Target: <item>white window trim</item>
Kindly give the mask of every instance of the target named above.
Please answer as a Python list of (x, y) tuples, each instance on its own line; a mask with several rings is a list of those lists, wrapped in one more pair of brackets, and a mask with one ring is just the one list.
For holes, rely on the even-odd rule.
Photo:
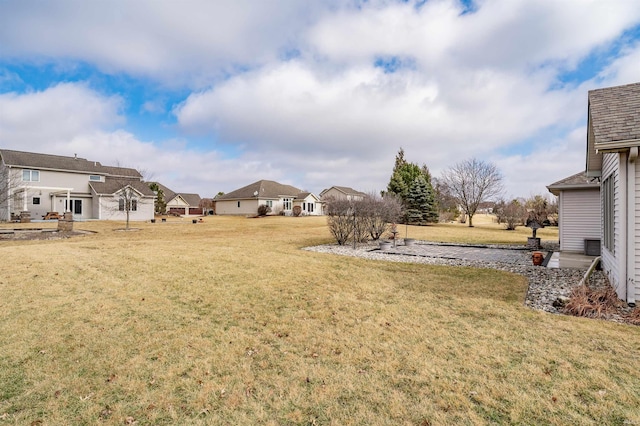
[[(25, 182), (39, 182), (40, 180), (40, 172), (39, 170), (27, 169), (23, 169), (22, 174), (22, 181)], [(29, 174), (29, 178), (25, 180), (25, 172)], [(38, 179), (34, 179), (34, 174), (36, 174)]]

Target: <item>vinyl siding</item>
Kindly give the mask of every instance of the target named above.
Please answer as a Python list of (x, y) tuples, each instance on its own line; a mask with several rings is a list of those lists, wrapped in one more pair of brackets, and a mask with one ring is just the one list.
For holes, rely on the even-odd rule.
[[(248, 199), (244, 200), (234, 200), (216, 201), (216, 215), (256, 215), (258, 207), (258, 200), (254, 199), (251, 200)], [(240, 201), (240, 207), (238, 207), (238, 201)]]
[(584, 239), (600, 239), (601, 233), (601, 220), (600, 197), (599, 188), (585, 190), (566, 190), (561, 192), (560, 197), (560, 250), (572, 252), (584, 252)]
[[(101, 219), (106, 220), (117, 220), (122, 221), (126, 220), (126, 211), (119, 211), (119, 198), (107, 196), (103, 197), (97, 197), (95, 198), (99, 198), (98, 204), (101, 212)], [(151, 198), (137, 198), (137, 211), (129, 211), (129, 221), (144, 221), (152, 219), (155, 217), (155, 213), (154, 200)]]
[[(614, 178), (614, 252), (609, 251), (603, 244), (601, 250), (603, 268), (608, 276), (612, 286), (617, 289), (619, 297), (623, 297), (623, 293), (624, 289), (620, 287), (617, 255), (621, 254), (620, 239), (620, 215), (619, 182), (619, 175), (618, 154), (614, 153), (608, 153), (603, 155), (602, 181), (613, 174)], [(604, 240), (604, 236), (601, 234), (601, 240)], [(603, 225), (600, 229), (604, 229)]]

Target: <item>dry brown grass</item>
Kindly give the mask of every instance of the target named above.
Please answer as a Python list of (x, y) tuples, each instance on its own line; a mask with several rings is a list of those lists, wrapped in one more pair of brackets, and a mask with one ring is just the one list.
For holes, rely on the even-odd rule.
[[(3, 242), (0, 287), (0, 424), (127, 424), (388, 424), (640, 424), (640, 380), (640, 327), (535, 312), (521, 306), (527, 284), (523, 277), (491, 270), (377, 262), (304, 251), (299, 248), (331, 241), (323, 218), (270, 218), (256, 219), (213, 217), (200, 224), (176, 220), (166, 223), (140, 224), (138, 232), (114, 232), (122, 223), (95, 222), (78, 225), (97, 234), (60, 241)], [(491, 230), (478, 226), (472, 229), (440, 226), (409, 230), (415, 238), (442, 232), (455, 239)], [(495, 235), (476, 242), (498, 242), (504, 237)]]

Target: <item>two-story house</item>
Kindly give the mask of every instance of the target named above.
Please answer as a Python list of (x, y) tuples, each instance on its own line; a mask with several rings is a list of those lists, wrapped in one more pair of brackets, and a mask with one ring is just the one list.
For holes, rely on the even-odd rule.
[(124, 220), (128, 209), (130, 220), (148, 220), (154, 218), (154, 194), (143, 180), (141, 174), (135, 169), (120, 167), (104, 166), (98, 162), (76, 157), (70, 157), (0, 149), (0, 220), (8, 221), (24, 212), (28, 212), (31, 219), (41, 219), (50, 212), (64, 213), (71, 211), (75, 220), (89, 219)]

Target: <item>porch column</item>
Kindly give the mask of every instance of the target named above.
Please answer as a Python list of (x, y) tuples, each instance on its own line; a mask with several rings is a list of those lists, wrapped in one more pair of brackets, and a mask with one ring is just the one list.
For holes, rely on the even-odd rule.
[(25, 190), (23, 192), (23, 207), (22, 211), (26, 211), (28, 210), (27, 193), (26, 187)]
[(71, 211), (70, 194), (70, 190), (67, 190), (67, 208), (65, 209), (65, 213), (67, 212), (71, 212), (72, 210)]

